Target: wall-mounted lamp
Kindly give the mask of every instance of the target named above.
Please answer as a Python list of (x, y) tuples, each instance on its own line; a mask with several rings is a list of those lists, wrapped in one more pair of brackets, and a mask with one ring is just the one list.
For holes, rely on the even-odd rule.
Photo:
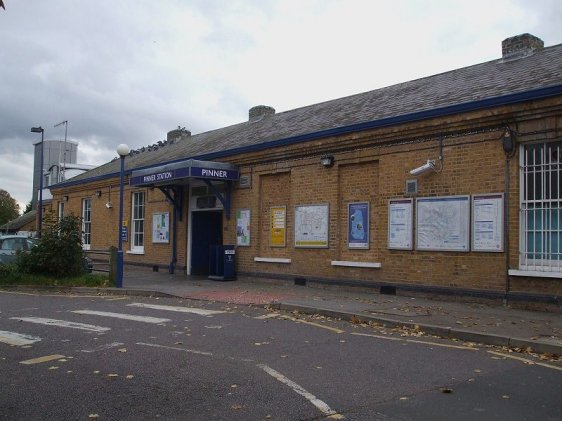
[(66, 196), (62, 196), (62, 200), (63, 202), (67, 202), (69, 200), (69, 196), (65, 195)]
[(435, 160), (427, 160), (426, 164), (423, 165), (410, 171), (410, 174), (414, 176), (418, 176), (431, 171), (436, 171)]
[(334, 157), (331, 155), (325, 155), (321, 157), (321, 164), (325, 167), (327, 168), (333, 166), (334, 162)]
[(98, 198), (100, 198), (102, 194), (102, 191), (101, 190), (97, 190), (99, 191), (95, 191), (97, 192), (95, 193)]
[(105, 205), (107, 209), (111, 209), (112, 208), (112, 204), (109, 200)]
[(507, 127), (502, 138), (502, 145), (504, 152), (509, 154), (509, 153), (513, 152), (514, 148), (514, 141), (512, 131), (508, 128)]

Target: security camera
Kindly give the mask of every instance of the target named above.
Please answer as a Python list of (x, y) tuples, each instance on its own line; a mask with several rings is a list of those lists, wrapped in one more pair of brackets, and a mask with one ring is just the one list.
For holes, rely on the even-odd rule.
[(105, 204), (106, 208), (111, 209), (112, 207), (112, 203), (110, 202), (108, 202)]
[(430, 171), (435, 171), (436, 167), (435, 166), (435, 160), (428, 160), (425, 164), (421, 166), (410, 171), (410, 174), (414, 176), (418, 176)]

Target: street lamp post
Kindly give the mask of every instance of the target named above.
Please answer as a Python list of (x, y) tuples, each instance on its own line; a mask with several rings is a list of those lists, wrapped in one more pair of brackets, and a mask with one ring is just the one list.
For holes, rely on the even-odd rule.
[(125, 144), (120, 144), (117, 148), (117, 152), (120, 157), (120, 196), (119, 215), (118, 238), (117, 263), (116, 278), (116, 287), (120, 289), (123, 285), (123, 261), (122, 238), (123, 212), (124, 183), (125, 156), (129, 154), (129, 147)]
[(40, 165), (39, 188), (39, 196), (38, 217), (38, 232), (37, 237), (41, 239), (42, 229), (42, 215), (43, 181), (44, 151), (44, 129), (40, 126), (38, 127), (32, 127), (31, 130), (32, 133), (41, 133), (41, 161)]

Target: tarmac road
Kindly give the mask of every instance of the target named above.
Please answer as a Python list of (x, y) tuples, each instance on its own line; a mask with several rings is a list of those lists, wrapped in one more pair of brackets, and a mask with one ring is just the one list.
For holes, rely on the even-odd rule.
[(531, 355), (509, 353), (503, 349), (426, 336), (415, 330), (385, 328), (252, 306), (181, 299), (125, 296), (92, 296), (0, 291), (0, 419), (139, 420), (302, 420), (325, 419), (369, 420), (510, 419), (562, 419), (562, 363)]

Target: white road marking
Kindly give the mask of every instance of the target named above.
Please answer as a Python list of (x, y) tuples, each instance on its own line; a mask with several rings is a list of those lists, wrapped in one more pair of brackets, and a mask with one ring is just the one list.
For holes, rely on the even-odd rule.
[(253, 318), (259, 320), (264, 320), (266, 319), (279, 317), (281, 315), (278, 313), (270, 313), (268, 314), (263, 315), (259, 316)]
[(136, 315), (119, 313), (98, 311), (88, 310), (76, 310), (71, 313), (90, 315), (94, 315), (106, 317), (111, 317), (115, 318), (128, 320), (148, 323), (157, 324), (163, 323), (172, 321), (170, 319), (162, 318), (158, 318), (146, 316), (140, 316)]
[(17, 346), (23, 346), (32, 344), (36, 342), (41, 341), (41, 338), (14, 332), (4, 331), (0, 331), (0, 341), (7, 344)]
[(332, 419), (344, 419), (345, 417), (330, 408), (326, 403), (322, 401), (299, 385), (265, 364), (259, 364), (256, 366), (263, 370), (270, 375), (280, 382), (290, 387), (293, 391), (302, 396), (309, 401), (316, 407), (326, 416)]
[(158, 305), (139, 303), (133, 303), (126, 305), (128, 306), (160, 310), (179, 312), (187, 313), (191, 313), (199, 315), (206, 316), (218, 314), (225, 313), (225, 311), (220, 311), (189, 307), (174, 306)]
[(98, 352), (120, 346), (125, 345), (122, 343), (118, 342), (114, 342), (112, 343), (101, 345), (93, 349), (89, 350), (81, 350), (81, 352), (88, 353)]
[(161, 348), (171, 350), (181, 351), (183, 352), (196, 354), (198, 355), (213, 356), (213, 354), (209, 352), (202, 351), (190, 349), (176, 347), (172, 347), (163, 345), (147, 343), (139, 342), (135, 345), (148, 346), (148, 347)]
[(78, 323), (62, 320), (50, 319), (46, 318), (26, 317), (23, 318), (13, 317), (12, 320), (18, 320), (33, 323), (61, 327), (77, 329), (95, 332), (103, 332), (111, 330), (111, 328), (99, 326), (88, 324)]

